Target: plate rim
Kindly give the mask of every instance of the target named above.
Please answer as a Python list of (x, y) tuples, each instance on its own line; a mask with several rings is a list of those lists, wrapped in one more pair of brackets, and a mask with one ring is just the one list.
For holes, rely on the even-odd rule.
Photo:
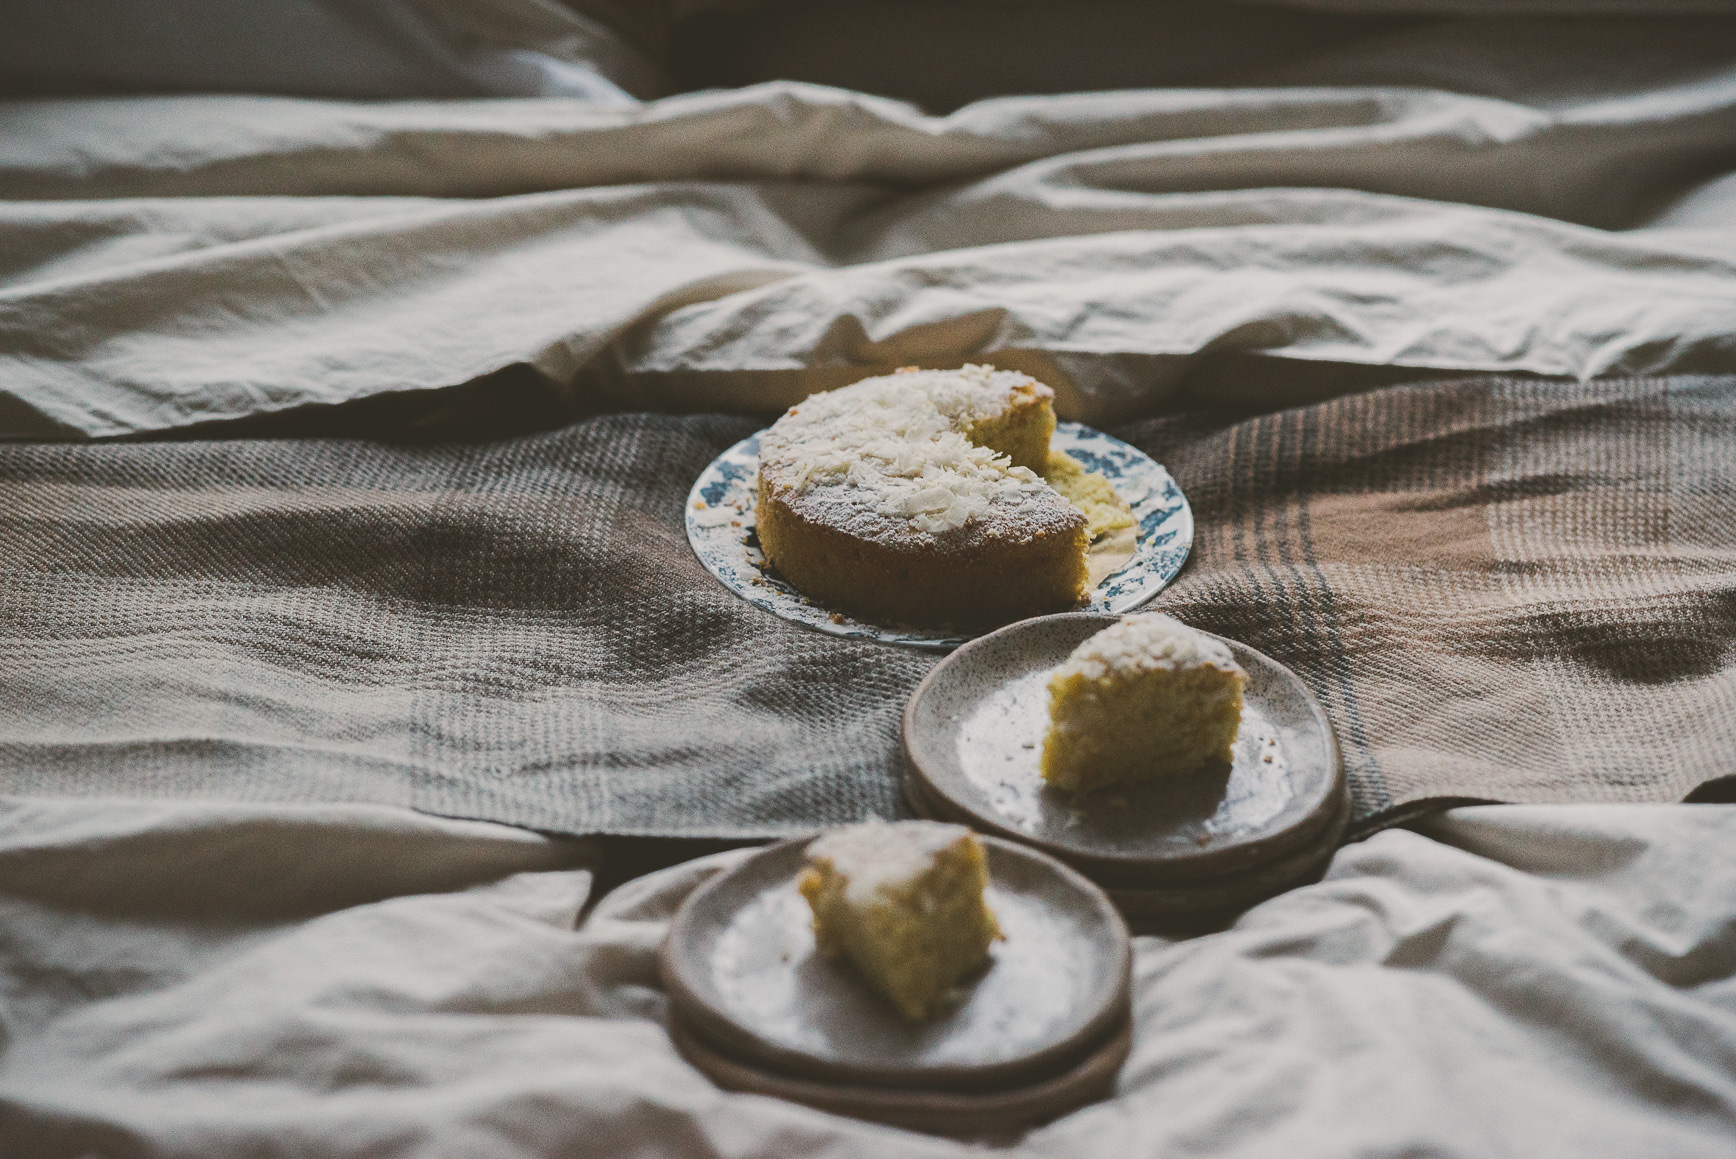
[[(1222, 924), (1213, 919), (1232, 917), (1261, 902), (1316, 878), (1316, 871), (1324, 871), (1343, 840), (1351, 814), (1351, 797), (1347, 791), (1336, 794), (1338, 803), (1317, 842), (1280, 853), (1256, 864), (1189, 882), (1145, 882), (1126, 884), (1095, 879), (1119, 908), (1134, 934), (1154, 932), (1182, 936), (1206, 932)], [(935, 802), (922, 800), (920, 787), (907, 780), (903, 786), (905, 797), (917, 817), (963, 824)]]
[[(687, 492), (683, 507), (683, 527), (689, 548), (702, 567), (730, 593), (755, 608), (800, 627), (838, 637), (898, 645), (928, 651), (949, 652), (997, 629), (948, 626), (945, 630), (877, 623), (813, 605), (826, 613), (816, 619), (796, 618), (758, 599), (728, 580), (701, 551), (695, 533), (710, 529), (698, 526), (695, 503), (704, 499), (700, 490), (719, 463), (743, 452), (744, 446), (762, 437), (770, 428), (766, 427), (745, 436), (714, 456), (702, 469)], [(1180, 504), (1169, 518), (1180, 521), (1177, 531), (1180, 554), (1172, 569), (1148, 592), (1114, 614), (1123, 614), (1149, 603), (1175, 580), (1190, 557), (1197, 528), (1189, 499), (1168, 468), (1138, 446), (1084, 423), (1068, 421), (1057, 424), (1057, 434), (1070, 438), (1089, 436), (1106, 440), (1146, 460), (1173, 488)], [(1101, 581), (1105, 582), (1126, 573), (1126, 567)], [(834, 615), (844, 616), (842, 622), (830, 618)]]
[(992, 865), (997, 855), (1034, 863), (1058, 877), (1089, 901), (1101, 927), (1110, 932), (1113, 981), (1090, 1014), (1046, 1046), (998, 1063), (889, 1067), (833, 1061), (772, 1041), (712, 1005), (685, 972), (689, 964), (681, 949), (692, 944), (694, 924), (713, 897), (735, 879), (747, 876), (770, 861), (789, 857), (826, 832), (821, 830), (777, 841), (705, 881), (686, 898), (676, 912), (658, 952), (659, 975), (675, 1012), (712, 1042), (728, 1047), (741, 1061), (761, 1069), (838, 1084), (890, 1089), (941, 1090), (960, 1092), (996, 1090), (1034, 1082), (1068, 1069), (1098, 1045), (1109, 1028), (1130, 1014), (1132, 950), (1129, 930), (1119, 908), (1104, 889), (1068, 864), (1027, 845), (978, 832)]
[(907, 701), (900, 721), (907, 775), (918, 777), (922, 788), (969, 821), (962, 822), (984, 833), (1031, 846), (1069, 864), (1111, 888), (1141, 890), (1169, 883), (1205, 882), (1224, 874), (1250, 870), (1295, 851), (1329, 830), (1349, 792), (1341, 745), (1331, 720), (1313, 692), (1289, 667), (1242, 641), (1197, 629), (1235, 650), (1243, 650), (1270, 666), (1301, 692), (1305, 702), (1323, 728), (1329, 750), (1330, 782), (1320, 802), (1304, 817), (1277, 833), (1195, 852), (1166, 856), (1098, 852), (1021, 832), (949, 792), (928, 769), (912, 737), (919, 731), (915, 719), (921, 701), (957, 665), (969, 663), (972, 652), (992, 645), (999, 637), (1032, 630), (1035, 626), (1063, 619), (1100, 622), (1107, 627), (1123, 614), (1075, 611), (1017, 621), (974, 639), (941, 660), (922, 678)]
[(668, 1031), (672, 1043), (684, 1059), (724, 1089), (768, 1095), (802, 1103), (830, 1113), (845, 1114), (908, 1129), (965, 1138), (1017, 1134), (1112, 1094), (1115, 1078), (1131, 1053), (1133, 1026), (1131, 1016), (1109, 1030), (1103, 1040), (1093, 1044), (1085, 1054), (1056, 1073), (1021, 1085), (986, 1091), (958, 1091), (912, 1088), (890, 1088), (818, 1082), (757, 1067), (750, 1061), (729, 1056), (726, 1048), (708, 1040), (677, 1013), (671, 1015)]

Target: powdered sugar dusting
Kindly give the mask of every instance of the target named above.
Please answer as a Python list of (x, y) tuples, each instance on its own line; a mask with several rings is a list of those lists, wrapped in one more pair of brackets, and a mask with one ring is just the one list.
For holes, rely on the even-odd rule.
[(1125, 673), (1161, 667), (1173, 669), (1209, 665), (1227, 672), (1242, 672), (1225, 644), (1159, 612), (1128, 616), (1082, 642), (1057, 671), (1057, 675), (1082, 675), (1095, 681), (1113, 672)]
[(885, 888), (906, 885), (931, 868), (938, 854), (969, 835), (970, 831), (961, 825), (924, 821), (903, 821), (894, 823), (874, 820), (833, 831), (815, 840), (808, 848), (808, 859), (829, 861), (835, 871), (846, 879), (845, 896), (857, 907), (872, 904), (876, 895)]
[(971, 423), (1000, 414), (1011, 404), (1015, 391), (1048, 390), (1024, 374), (968, 365), (961, 370), (909, 372), (864, 380), (850, 387), (815, 395), (789, 410), (761, 439), (761, 464), (774, 486), (797, 497), (828, 490), (828, 499), (902, 524), (913, 531), (936, 536), (987, 517), (991, 509), (1050, 492), (1039, 476), (984, 447), (973, 445), (963, 432)]

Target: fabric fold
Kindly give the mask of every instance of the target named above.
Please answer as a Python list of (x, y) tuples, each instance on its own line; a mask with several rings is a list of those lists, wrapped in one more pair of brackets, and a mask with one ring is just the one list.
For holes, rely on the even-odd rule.
[(999, 97), (936, 116), (887, 98), (792, 81), (681, 95), (624, 107), (571, 99), (354, 103), (234, 96), (19, 101), (0, 106), (0, 351), (1, 433), (12, 437), (113, 436), (466, 383), (508, 366), (533, 367), (581, 413), (599, 408), (775, 411), (813, 390), (909, 363), (999, 362), (1051, 379), (1069, 417), (1100, 423), (1136, 418), (1213, 389), (1207, 362), (1243, 358), (1242, 403), (1286, 406), (1296, 366), (1430, 370), (1521, 372), (1574, 378), (1736, 370), (1725, 318), (1736, 303), (1736, 235), (1706, 182), (1736, 165), (1736, 79), (1717, 51), (1736, 27), (1715, 20), (1561, 26), (1537, 17), (1502, 39), (1487, 21), (1432, 22), (1237, 79), (1236, 86)]
[[(509, 1159), (586, 1155), (776, 1156), (981, 1155), (982, 1147), (880, 1127), (760, 1096), (720, 1091), (681, 1060), (666, 1036), (655, 952), (680, 901), (744, 853), (707, 857), (640, 878), (599, 899), (577, 929), (596, 863), (584, 848), (501, 827), (440, 821), (389, 808), (177, 805), (7, 799), (0, 806), (0, 980), (9, 996), (6, 1051), (0, 1055), (0, 1142), (20, 1155), (175, 1154), (200, 1157), (285, 1148), (309, 1157), (485, 1151)], [(1261, 904), (1225, 931), (1184, 941), (1134, 939), (1132, 1052), (1112, 1097), (996, 1147), (1008, 1155), (1338, 1159), (1421, 1152), (1453, 1159), (1568, 1150), (1579, 1157), (1723, 1156), (1736, 1121), (1736, 991), (1731, 987), (1734, 807), (1552, 807), (1456, 809), (1421, 834), (1396, 830), (1338, 852), (1326, 880)], [(118, 921), (102, 897), (154, 899)]]

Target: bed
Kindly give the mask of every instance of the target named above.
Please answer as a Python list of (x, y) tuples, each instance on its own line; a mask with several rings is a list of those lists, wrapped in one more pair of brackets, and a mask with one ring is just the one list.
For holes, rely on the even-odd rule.
[(1136, 939), (1134, 1049), (1113, 1098), (995, 1147), (1036, 1155), (1727, 1155), (1736, 1136), (1736, 805), (1736, 461), (1736, 5), (1362, 0), (1267, 6), (1044, 2), (695, 4), (279, 0), (244, 17), (187, 0), (169, 21), (97, 1), (67, 9), (27, 2), (0, 57), (0, 858), (0, 1149), (18, 1155), (946, 1155), (969, 1147), (714, 1088), (669, 1046), (653, 953), (679, 900), (753, 841), (901, 812), (897, 713), (934, 656), (786, 625), (733, 597), (693, 557), (680, 530), (687, 487), (711, 458), (805, 394), (906, 364), (996, 363), (1053, 384), (1064, 417), (1102, 426), (1166, 463), (1195, 508), (1194, 554), (1158, 605), (1282, 659), (1313, 688), (1337, 728), (1354, 799), (1350, 838), (1323, 879), (1259, 905), (1220, 933)]

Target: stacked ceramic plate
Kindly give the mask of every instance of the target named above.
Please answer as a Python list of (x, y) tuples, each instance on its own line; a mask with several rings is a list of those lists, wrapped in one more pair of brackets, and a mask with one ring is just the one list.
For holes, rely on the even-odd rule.
[(905, 794), (918, 816), (957, 822), (1047, 851), (1104, 887), (1124, 914), (1140, 928), (1196, 929), (1220, 923), (1253, 903), (1320, 874), (1344, 835), (1350, 803), (1336, 740), (1328, 718), (1304, 684), (1284, 666), (1241, 642), (1224, 640), (1249, 677), (1233, 763), (1198, 775), (1074, 798), (1045, 788), (1037, 765), (1048, 720), (1046, 683), (1050, 673), (1087, 637), (1117, 621), (1115, 616), (1079, 612), (1022, 621), (966, 644), (938, 665), (915, 691), (904, 714)]
[(995, 838), (984, 838), (990, 879), (986, 899), (1004, 933), (984, 971), (959, 988), (950, 1007), (928, 1023), (910, 1024), (847, 966), (816, 953), (808, 905), (795, 889), (809, 837), (770, 846), (695, 891), (677, 914), (661, 953), (660, 967), (671, 1002), (670, 1035), (685, 1058), (724, 1088), (779, 1096), (835, 1112), (940, 1134), (988, 1138), (1017, 1132), (1108, 1094), (1130, 1047), (1130, 950), (1126, 926), (1107, 896), (1084, 877), (1039, 851)]

